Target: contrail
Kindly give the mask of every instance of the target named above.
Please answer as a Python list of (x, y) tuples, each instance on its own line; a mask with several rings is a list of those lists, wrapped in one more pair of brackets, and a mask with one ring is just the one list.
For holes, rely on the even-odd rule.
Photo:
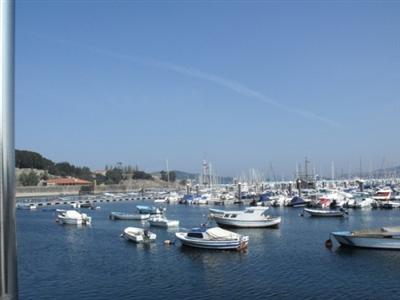
[(250, 88), (240, 83), (211, 73), (200, 71), (200, 70), (172, 63), (160, 61), (152, 59), (143, 59), (132, 56), (90, 46), (57, 38), (52, 38), (41, 36), (38, 37), (54, 42), (55, 41), (62, 44), (71, 45), (93, 52), (114, 58), (131, 62), (135, 64), (140, 64), (165, 69), (182, 75), (207, 81), (246, 97), (255, 99), (259, 101), (287, 112), (295, 114), (307, 119), (314, 120), (324, 123), (332, 127), (341, 127), (339, 123), (307, 110), (299, 109), (282, 104), (270, 98), (258, 91)]

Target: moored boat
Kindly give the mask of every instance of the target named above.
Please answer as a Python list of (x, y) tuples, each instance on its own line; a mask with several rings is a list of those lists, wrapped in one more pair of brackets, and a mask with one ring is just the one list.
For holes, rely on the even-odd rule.
[(149, 218), (150, 216), (150, 214), (131, 214), (119, 212), (111, 212), (109, 218), (113, 220), (145, 220)]
[(16, 208), (22, 210), (35, 210), (37, 208), (36, 204), (32, 203), (17, 203)]
[(90, 217), (84, 213), (80, 213), (74, 210), (58, 210), (59, 214), (57, 216), (57, 220), (60, 224), (75, 225), (90, 225), (91, 223), (91, 217)]
[(322, 209), (316, 209), (304, 208), (304, 211), (308, 213), (312, 216), (317, 217), (343, 217), (346, 213), (346, 211), (342, 209), (338, 210)]
[(121, 235), (123, 237), (127, 240), (137, 243), (152, 242), (156, 240), (156, 234), (149, 231), (141, 228), (131, 227), (126, 227)]
[(180, 240), (183, 245), (198, 248), (208, 249), (229, 250), (239, 250), (247, 248), (249, 239), (249, 237), (245, 236), (229, 231), (223, 229), (218, 227), (211, 228), (195, 228), (188, 232), (178, 232), (174, 235)]
[(153, 206), (141, 205), (137, 205), (136, 207), (138, 210), (140, 214), (161, 214), (167, 210), (164, 208), (157, 207)]
[(238, 227), (275, 227), (279, 225), (281, 221), (281, 217), (273, 217), (266, 214), (268, 207), (247, 207), (242, 211), (230, 211), (216, 210), (214, 209), (209, 211), (213, 214), (213, 218), (217, 224), (221, 226)]
[(378, 229), (365, 230), (355, 231), (346, 231), (332, 232), (332, 234), (338, 242), (342, 245), (352, 247), (368, 248), (381, 249), (387, 249), (400, 250), (400, 227), (399, 226), (395, 227), (385, 227)]
[(151, 217), (148, 221), (151, 226), (162, 227), (168, 228), (169, 227), (178, 227), (179, 225), (179, 220), (170, 220), (164, 217), (160, 216), (153, 216), (155, 217)]

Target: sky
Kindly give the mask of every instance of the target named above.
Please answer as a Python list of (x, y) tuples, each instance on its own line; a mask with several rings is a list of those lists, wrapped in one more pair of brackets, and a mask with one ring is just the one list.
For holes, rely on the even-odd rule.
[(360, 160), (365, 171), (400, 164), (399, 114), (400, 109), (400, 2), (392, 1), (111, 1), (20, 1), (16, 4), (16, 148), (36, 151), (56, 162), (64, 161), (97, 169), (120, 162), (149, 171), (165, 169), (167, 159), (170, 169), (199, 172), (204, 158), (210, 161), (218, 174), (236, 176), (251, 168), (267, 172), (273, 168), (278, 175), (292, 176), (296, 165), (308, 157), (320, 175), (330, 174), (333, 160), (337, 174), (359, 171)]

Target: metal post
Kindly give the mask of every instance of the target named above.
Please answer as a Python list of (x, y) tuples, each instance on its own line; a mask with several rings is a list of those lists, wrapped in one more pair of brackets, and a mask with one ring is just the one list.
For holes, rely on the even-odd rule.
[(14, 0), (0, 0), (0, 66), (1, 70), (0, 85), (1, 98), (0, 99), (0, 113), (1, 117), (0, 126), (0, 299), (18, 299), (17, 286), (17, 263), (16, 240), (15, 213), (15, 159), (14, 136), (14, 28), (15, 6)]

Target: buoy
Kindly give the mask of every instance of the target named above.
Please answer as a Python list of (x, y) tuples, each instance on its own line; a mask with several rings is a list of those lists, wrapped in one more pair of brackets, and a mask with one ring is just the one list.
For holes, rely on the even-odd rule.
[(331, 239), (329, 237), (329, 239), (325, 241), (325, 247), (329, 249), (332, 248), (333, 244)]
[(166, 240), (165, 239), (164, 244), (168, 245), (172, 244), (171, 240)]

